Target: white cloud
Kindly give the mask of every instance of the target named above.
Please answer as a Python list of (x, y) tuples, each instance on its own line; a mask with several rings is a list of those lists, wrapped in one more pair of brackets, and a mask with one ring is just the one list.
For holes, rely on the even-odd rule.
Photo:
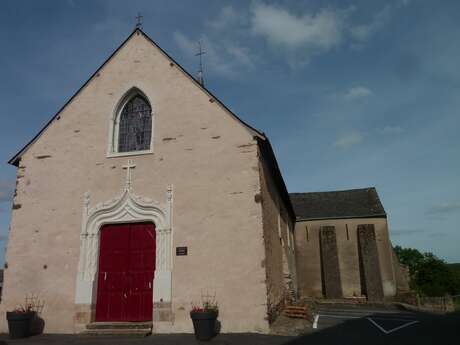
[(460, 212), (460, 202), (444, 202), (431, 206), (427, 212), (428, 215), (436, 215), (447, 214), (451, 213)]
[[(401, 6), (394, 4), (387, 4), (367, 23), (354, 25), (352, 15), (356, 9), (353, 5), (345, 8), (324, 7), (314, 11), (294, 12), (290, 7), (256, 0), (249, 7), (249, 11), (240, 11), (235, 7), (229, 5), (222, 7), (214, 17), (206, 22), (207, 33), (201, 36), (202, 41), (206, 44), (206, 67), (222, 75), (235, 76), (235, 70), (241, 67), (249, 68), (254, 66), (255, 61), (261, 62), (265, 58), (270, 58), (270, 55), (281, 58), (293, 69), (305, 66), (315, 56), (327, 53), (344, 46), (362, 49), (367, 41), (389, 21), (393, 10)], [(177, 45), (190, 57), (196, 53), (196, 43), (184, 33), (176, 32), (173, 37)], [(271, 52), (261, 52), (250, 47), (258, 46), (254, 39), (262, 39), (271, 48)], [(360, 93), (357, 98), (371, 94)], [(351, 90), (365, 92), (364, 89)], [(355, 98), (351, 93), (350, 98)]]
[(178, 47), (186, 54), (188, 55), (192, 55), (196, 54), (198, 47), (197, 43), (198, 41), (195, 42), (189, 39), (183, 34), (180, 32), (174, 32), (173, 35), (173, 39)]
[[(206, 53), (203, 58), (205, 69), (209, 69), (218, 74), (228, 77), (234, 77), (240, 74), (242, 68), (253, 68), (253, 59), (249, 52), (249, 50), (234, 43), (214, 40), (212, 41), (206, 36), (202, 36), (199, 40), (200, 40)], [(187, 57), (194, 57), (198, 49), (198, 40), (193, 40), (189, 38), (180, 32), (174, 32), (173, 37), (176, 44), (183, 52)]]
[(363, 86), (355, 86), (357, 87), (353, 87), (348, 90), (343, 94), (343, 98), (347, 101), (352, 101), (361, 99), (366, 98), (373, 95), (373, 93), (370, 89)]
[(207, 23), (211, 28), (219, 30), (221, 29), (225, 29), (233, 25), (238, 24), (239, 24), (242, 18), (242, 16), (238, 13), (235, 10), (232, 6), (226, 6), (222, 8), (220, 12), (215, 19), (208, 21)]
[(297, 54), (297, 64), (301, 59), (305, 65), (312, 56), (328, 52), (347, 43), (352, 49), (362, 49), (364, 44), (376, 33), (384, 28), (390, 20), (394, 10), (409, 4), (409, 0), (398, 0), (400, 2), (387, 4), (379, 11), (373, 15), (371, 20), (364, 24), (354, 24), (351, 19), (356, 7), (352, 6), (344, 9), (340, 9), (329, 7), (323, 8), (315, 12), (297, 14), (286, 8), (276, 5), (267, 4), (263, 2), (256, 2), (251, 9), (250, 28), (253, 33), (266, 39), (270, 45), (280, 50), (288, 50), (288, 62), (292, 65), (293, 55)]
[(373, 35), (384, 27), (391, 18), (391, 5), (387, 4), (382, 10), (375, 14), (371, 22), (367, 24), (364, 24), (351, 27), (350, 30), (351, 36), (355, 39), (359, 41), (366, 41)]
[(351, 147), (361, 143), (363, 141), (363, 137), (360, 133), (355, 131), (355, 132), (348, 133), (338, 137), (334, 144), (334, 146), (342, 149), (346, 149), (351, 148)]
[(226, 49), (227, 53), (240, 63), (243, 65), (249, 66), (253, 66), (253, 61), (248, 49), (244, 47), (239, 46), (229, 44), (231, 45), (226, 45)]
[(342, 41), (346, 17), (347, 15), (346, 11), (334, 10), (329, 8), (320, 10), (316, 13), (308, 13), (301, 15), (294, 14), (283, 8), (262, 3), (256, 3), (252, 8), (252, 15), (250, 25), (253, 33), (266, 39), (269, 44), (276, 48), (301, 51), (304, 58), (308, 58), (312, 55), (330, 50), (339, 45)]
[(404, 132), (404, 130), (402, 127), (398, 126), (385, 126), (380, 130), (382, 134), (389, 135), (393, 135), (400, 134)]
[(411, 0), (400, 0), (400, 4), (403, 6), (407, 6), (410, 5)]

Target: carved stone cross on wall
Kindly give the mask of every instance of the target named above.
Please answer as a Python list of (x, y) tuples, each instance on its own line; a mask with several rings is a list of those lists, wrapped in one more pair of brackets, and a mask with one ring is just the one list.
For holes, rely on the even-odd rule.
[(131, 180), (132, 178), (131, 169), (134, 169), (136, 166), (133, 162), (132, 160), (128, 160), (127, 164), (122, 166), (123, 169), (127, 170), (126, 181), (125, 186), (125, 190), (130, 191), (131, 189), (131, 185), (132, 181)]

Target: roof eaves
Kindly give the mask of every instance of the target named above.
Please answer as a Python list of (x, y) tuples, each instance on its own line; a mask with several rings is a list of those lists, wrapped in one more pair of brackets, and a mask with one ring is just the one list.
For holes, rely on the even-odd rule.
[(375, 218), (387, 218), (387, 214), (385, 213), (381, 213), (379, 214), (368, 215), (356, 216), (351, 216), (323, 217), (311, 217), (313, 218), (298, 217), (294, 220), (297, 222), (310, 221), (325, 220), (329, 220), (350, 219), (354, 219)]
[(368, 191), (372, 190), (377, 193), (375, 187), (367, 187), (363, 188), (355, 188), (351, 189), (335, 190), (322, 191), (308, 192), (296, 192), (290, 193), (289, 192), (290, 196), (297, 197), (301, 197), (307, 195), (311, 195), (318, 194), (316, 195), (323, 194), (344, 193), (353, 192), (364, 191)]
[(280, 193), (287, 208), (287, 211), (292, 221), (295, 222), (296, 220), (295, 212), (291, 202), (291, 200), (279, 167), (277, 160), (270, 142), (267, 136), (264, 133), (264, 137), (257, 140), (261, 149), (262, 154), (268, 155), (268, 163), (270, 168), (272, 172), (275, 183), (278, 187)]

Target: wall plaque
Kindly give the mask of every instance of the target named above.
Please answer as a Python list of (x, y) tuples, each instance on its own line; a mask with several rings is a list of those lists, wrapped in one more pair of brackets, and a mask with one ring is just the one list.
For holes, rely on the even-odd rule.
[(186, 256), (188, 253), (188, 247), (176, 247), (176, 256)]

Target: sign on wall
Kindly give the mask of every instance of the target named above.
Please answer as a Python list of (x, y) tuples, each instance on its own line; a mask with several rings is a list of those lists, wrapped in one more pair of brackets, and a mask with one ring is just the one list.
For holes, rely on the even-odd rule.
[(187, 256), (188, 254), (188, 247), (184, 246), (186, 247), (176, 247), (176, 256)]

